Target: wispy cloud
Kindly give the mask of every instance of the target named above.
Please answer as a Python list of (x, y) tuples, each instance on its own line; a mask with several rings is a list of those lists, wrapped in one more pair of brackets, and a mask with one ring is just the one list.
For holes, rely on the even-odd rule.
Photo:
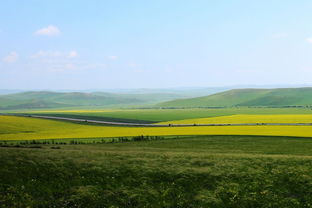
[(34, 31), (34, 35), (50, 36), (55, 36), (60, 35), (61, 32), (60, 32), (59, 28), (53, 25), (50, 25), (46, 27), (40, 29), (35, 32)]
[(79, 62), (74, 63), (68, 62), (52, 62), (48, 64), (36, 63), (34, 63), (35, 68), (39, 69), (37, 68), (43, 69), (46, 71), (52, 72), (73, 73), (81, 71), (90, 70), (102, 70), (106, 69), (106, 65), (104, 64), (94, 64)]
[(74, 50), (68, 52), (60, 51), (40, 50), (30, 56), (30, 63), (32, 66), (32, 68), (34, 68), (50, 72), (56, 72), (73, 73), (86, 70), (101, 70), (106, 68), (106, 65), (97, 63), (95, 64), (87, 62), (83, 62), (78, 58), (76, 57), (79, 57), (78, 51)]
[(30, 58), (36, 59), (37, 58), (52, 57), (58, 57), (62, 56), (62, 53), (58, 51), (43, 51), (41, 50), (31, 55)]
[(290, 35), (287, 33), (275, 33), (277, 34), (273, 34), (272, 37), (273, 39), (277, 39), (284, 38), (288, 37)]
[(308, 38), (307, 37), (306, 41), (311, 44), (312, 44), (312, 37)]
[(5, 56), (2, 60), (7, 63), (13, 63), (17, 61), (19, 56), (17, 52), (13, 51), (14, 52), (10, 52), (7, 56)]
[(70, 51), (68, 55), (68, 58), (76, 58), (78, 55), (77, 51)]
[(81, 64), (79, 68), (81, 69), (79, 70), (94, 70), (98, 69), (97, 70), (105, 69), (108, 67), (106, 66), (108, 65), (99, 63), (93, 64), (88, 64), (84, 63), (86, 64)]
[(136, 68), (141, 66), (141, 64), (137, 64), (137, 63), (130, 62), (129, 64), (128, 62), (128, 66), (132, 68)]
[(118, 58), (118, 56), (110, 55), (112, 56), (107, 56), (108, 59), (113, 60), (117, 60)]
[(45, 51), (41, 50), (37, 52), (30, 56), (30, 58), (34, 59), (43, 58), (76, 58), (78, 55), (77, 51), (74, 50), (69, 52), (53, 51)]

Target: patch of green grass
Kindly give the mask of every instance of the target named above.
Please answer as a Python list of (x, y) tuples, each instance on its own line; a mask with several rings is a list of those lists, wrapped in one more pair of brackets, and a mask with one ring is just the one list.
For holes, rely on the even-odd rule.
[(154, 93), (132, 94), (125, 94), (109, 93), (101, 92), (93, 93), (71, 92), (61, 92), (39, 91), (35, 91), (31, 92), (25, 92), (13, 94), (5, 95), (0, 95), (0, 110), (10, 110), (33, 109), (65, 108), (77, 108), (87, 106), (87, 108), (106, 107), (117, 107), (135, 105), (149, 105), (161, 102), (179, 98), (184, 98), (189, 96), (181, 94), (169, 93)]
[(306, 87), (308, 88), (288, 88), (266, 89), (238, 89), (230, 90), (223, 92), (207, 96), (193, 98), (183, 99), (179, 99), (158, 104), (158, 106), (163, 107), (221, 107), (244, 106), (265, 106), (267, 107), (272, 106), (276, 107), (289, 106), (304, 106), (312, 104), (312, 88)]
[(60, 149), (50, 149), (51, 145), (44, 145), (42, 149), (20, 148), (1, 148), (0, 155), (0, 197), (1, 207), (170, 207), (301, 207), (310, 207), (312, 203), (312, 154), (310, 150), (312, 146), (312, 139), (284, 137), (218, 136), (203, 136), (178, 139), (92, 145), (62, 145)]
[(60, 111), (56, 110), (52, 111), (29, 111), (25, 113), (34, 114), (41, 114), (57, 116), (66, 116), (78, 118), (89, 118), (101, 120), (114, 121), (135, 122), (139, 123), (143, 122), (148, 123), (169, 121), (174, 120), (178, 120), (198, 118), (203, 118), (221, 116), (241, 114), (267, 115), (282, 114), (312, 114), (312, 110), (309, 108), (231, 108), (209, 109), (204, 109), (197, 108), (193, 109), (151, 109), (121, 110), (71, 110), (65, 111), (67, 110)]
[[(61, 113), (37, 113), (33, 114), (29, 113), (32, 115), (44, 115), (49, 116), (62, 117), (80, 119), (93, 120), (102, 121), (115, 122), (134, 123), (146, 123), (144, 124), (154, 123), (154, 121), (146, 120), (142, 120), (134, 118), (129, 117), (131, 118), (112, 117), (108, 117), (111, 115), (106, 115), (104, 112), (103, 116), (101, 113), (79, 113), (81, 112), (74, 113), (76, 112), (70, 113), (65, 113), (59, 112)], [(92, 123), (89, 123), (89, 125), (91, 124), (92, 126)]]

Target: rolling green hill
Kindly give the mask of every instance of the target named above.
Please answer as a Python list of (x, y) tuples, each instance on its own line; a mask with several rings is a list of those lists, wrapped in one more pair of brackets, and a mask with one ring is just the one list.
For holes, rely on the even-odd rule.
[(158, 104), (159, 107), (170, 107), (174, 108), (185, 107), (222, 107), (245, 106), (249, 106), (253, 107), (260, 106), (274, 107), (293, 106), (299, 106), (312, 105), (312, 88), (279, 88), (277, 89), (236, 89), (223, 92), (207, 96), (187, 99), (179, 99)]
[(174, 99), (180, 98), (185, 96), (181, 95), (165, 93), (137, 94), (121, 94), (100, 92), (92, 93), (70, 92), (61, 92), (39, 91), (32, 92), (27, 92), (5, 95), (0, 96), (0, 110), (28, 109), (49, 108), (79, 107), (88, 106), (88, 107), (95, 106), (121, 106), (132, 105), (153, 104)]

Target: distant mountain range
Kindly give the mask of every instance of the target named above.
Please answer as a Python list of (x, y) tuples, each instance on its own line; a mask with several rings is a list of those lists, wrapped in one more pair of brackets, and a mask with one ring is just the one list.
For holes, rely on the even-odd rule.
[[(128, 92), (121, 92), (117, 93), (109, 92), (62, 92), (40, 91), (21, 92), (17, 93), (0, 95), (0, 110), (32, 109), (55, 108), (80, 107), (118, 107), (150, 105), (166, 101), (182, 98), (187, 98), (210, 94), (221, 91), (223, 89), (221, 88), (211, 89), (199, 89), (177, 90), (152, 90), (146, 89), (132, 90)], [(6, 90), (1, 90), (4, 93), (11, 92)]]
[(98, 92), (96, 93), (66, 92), (56, 92), (42, 91), (36, 92), (25, 92), (0, 96), (0, 109), (4, 110), (17, 109), (26, 109), (49, 108), (79, 107), (88, 106), (88, 107), (101, 106), (111, 106), (134, 105), (148, 104), (155, 103), (175, 99), (183, 97), (178, 95), (172, 94), (157, 94), (159, 93), (151, 94), (118, 94)]
[(162, 107), (178, 108), (185, 107), (223, 107), (244, 106), (248, 106), (252, 107), (259, 106), (272, 107), (295, 106), (299, 106), (312, 105), (312, 88), (307, 87), (305, 88), (289, 88), (267, 89), (238, 89), (230, 90), (223, 92), (206, 96), (193, 98), (183, 99), (179, 99), (158, 104), (157, 106)]
[[(23, 92), (5, 95), (0, 95), (0, 110), (36, 109), (53, 108), (60, 108), (83, 107), (87, 108), (98, 107), (128, 107), (132, 106), (141, 107), (183, 108), (210, 107), (232, 107), (236, 106), (265, 107), (305, 106), (312, 105), (312, 88), (307, 87), (305, 88), (288, 88), (266, 89), (237, 89), (220, 92), (222, 88), (216, 89), (190, 89), (177, 91), (171, 90), (167, 91), (158, 91), (146, 90), (124, 93), (93, 92), (89, 93), (85, 92), (62, 92), (40, 91)], [(209, 96), (197, 97), (204, 94)]]

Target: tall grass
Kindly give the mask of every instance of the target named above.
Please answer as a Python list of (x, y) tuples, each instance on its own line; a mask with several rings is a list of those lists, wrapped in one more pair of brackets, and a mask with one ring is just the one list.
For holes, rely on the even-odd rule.
[(211, 137), (186, 138), (182, 139), (87, 145), (65, 145), (60, 149), (51, 149), (49, 144), (40, 149), (2, 148), (0, 152), (0, 207), (243, 207), (309, 207), (312, 203), (312, 164), (311, 139), (297, 138), (252, 137), (230, 136), (215, 136)]

